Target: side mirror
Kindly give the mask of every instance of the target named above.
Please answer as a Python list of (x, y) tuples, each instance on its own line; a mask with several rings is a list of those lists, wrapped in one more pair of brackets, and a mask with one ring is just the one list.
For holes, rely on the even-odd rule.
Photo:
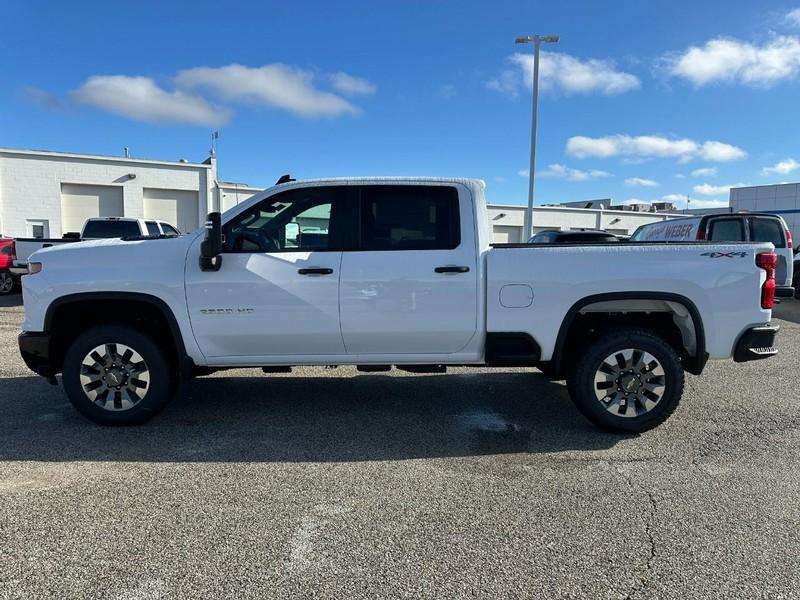
[(200, 246), (200, 257), (199, 262), (201, 270), (206, 271), (217, 271), (221, 268), (222, 260), (221, 254), (222, 246), (221, 215), (219, 212), (209, 213), (205, 225), (206, 232), (205, 237)]

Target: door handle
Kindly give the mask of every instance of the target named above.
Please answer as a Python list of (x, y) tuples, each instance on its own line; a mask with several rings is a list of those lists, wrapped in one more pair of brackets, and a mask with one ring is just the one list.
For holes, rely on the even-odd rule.
[(465, 273), (470, 271), (469, 266), (441, 266), (434, 269), (436, 273)]
[(298, 270), (298, 274), (303, 275), (328, 275), (333, 273), (333, 268), (302, 268)]

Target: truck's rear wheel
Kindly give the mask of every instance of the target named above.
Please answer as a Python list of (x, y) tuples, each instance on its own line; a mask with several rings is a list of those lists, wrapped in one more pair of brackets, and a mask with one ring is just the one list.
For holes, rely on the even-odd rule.
[(177, 380), (167, 357), (152, 338), (125, 325), (110, 324), (96, 327), (79, 336), (67, 350), (63, 367), (63, 385), (71, 402), (79, 412), (92, 421), (105, 425), (129, 425), (143, 423), (159, 412), (174, 394)]
[(665, 340), (644, 330), (630, 329), (621, 331), (602, 337), (591, 344), (583, 355), (577, 358), (568, 380), (568, 386), (571, 397), (582, 414), (599, 427), (616, 432), (629, 433), (639, 433), (650, 429), (665, 421), (677, 407), (683, 393), (684, 373), (677, 353)]

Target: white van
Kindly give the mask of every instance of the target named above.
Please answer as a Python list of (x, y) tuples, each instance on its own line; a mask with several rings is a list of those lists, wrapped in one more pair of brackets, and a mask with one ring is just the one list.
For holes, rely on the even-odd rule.
[(674, 219), (640, 226), (629, 239), (636, 242), (674, 242), (704, 240), (719, 242), (747, 241), (752, 242), (771, 242), (775, 246), (778, 262), (775, 276), (777, 285), (776, 295), (782, 297), (790, 297), (794, 295), (793, 282), (793, 255), (791, 234), (784, 220), (779, 216), (767, 213), (753, 213), (743, 211), (736, 213), (721, 213)]

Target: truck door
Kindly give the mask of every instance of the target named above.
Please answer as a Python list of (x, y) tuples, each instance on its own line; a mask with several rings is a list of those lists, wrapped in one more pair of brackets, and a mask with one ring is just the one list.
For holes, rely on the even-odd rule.
[(476, 333), (478, 316), (478, 273), (476, 236), (471, 194), (464, 188), (438, 185), (375, 185), (359, 187), (356, 250), (344, 252), (342, 260), (340, 299), (342, 334), (347, 352), (351, 354), (454, 354), (464, 348)]
[(217, 272), (201, 272), (192, 252), (187, 262), (186, 291), (193, 332), (202, 351), (207, 357), (249, 357), (329, 355), (344, 353), (339, 320), (339, 280), (345, 208), (344, 187), (332, 186), (295, 188), (271, 196), (235, 215), (223, 225), (224, 240), (221, 269)]

